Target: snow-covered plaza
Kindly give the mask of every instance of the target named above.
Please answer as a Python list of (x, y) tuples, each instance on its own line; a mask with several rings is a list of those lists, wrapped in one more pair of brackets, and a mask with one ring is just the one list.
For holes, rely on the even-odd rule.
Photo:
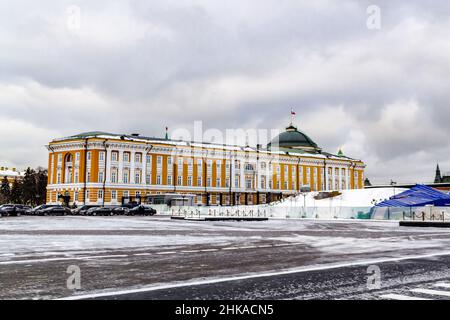
[[(403, 228), (394, 221), (365, 221), (280, 219), (258, 222), (205, 222), (172, 220), (168, 217), (90, 217), (68, 216), (64, 217), (33, 217), (3, 218), (0, 222), (0, 298), (24, 299), (63, 298), (81, 295), (85, 297), (100, 297), (105, 294), (129, 293), (181, 286), (185, 288), (195, 284), (207, 284), (243, 277), (273, 276), (279, 273), (302, 272), (306, 270), (323, 270), (369, 264), (414, 258), (429, 259), (449, 254), (450, 230), (430, 228)], [(68, 266), (78, 266), (81, 272), (81, 290), (67, 289)], [(439, 270), (426, 274), (434, 280), (450, 278), (450, 274)], [(195, 299), (195, 291), (188, 293)]]

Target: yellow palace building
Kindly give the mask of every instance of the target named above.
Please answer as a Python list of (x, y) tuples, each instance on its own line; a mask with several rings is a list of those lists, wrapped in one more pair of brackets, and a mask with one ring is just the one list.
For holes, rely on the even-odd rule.
[(335, 190), (363, 188), (365, 164), (361, 161), (344, 156), (341, 151), (336, 155), (325, 152), (305, 134), (291, 124), (264, 148), (260, 146), (255, 148), (220, 144), (173, 140), (166, 138), (143, 137), (137, 134), (125, 135), (100, 132), (89, 132), (63, 138), (55, 139), (48, 144), (49, 160), (49, 181), (47, 189), (47, 203), (55, 204), (63, 200), (70, 204), (94, 204), (109, 205), (120, 204), (125, 201), (139, 199), (144, 203), (148, 196), (168, 194), (193, 195), (196, 205), (211, 205), (263, 204), (310, 189), (312, 191)]

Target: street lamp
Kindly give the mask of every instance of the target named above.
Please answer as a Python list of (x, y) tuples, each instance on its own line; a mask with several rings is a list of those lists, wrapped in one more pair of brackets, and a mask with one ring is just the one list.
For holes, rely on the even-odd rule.
[(395, 191), (395, 187), (397, 184), (397, 182), (396, 182), (391, 179), (390, 185), (393, 186), (394, 195), (394, 199), (396, 195)]

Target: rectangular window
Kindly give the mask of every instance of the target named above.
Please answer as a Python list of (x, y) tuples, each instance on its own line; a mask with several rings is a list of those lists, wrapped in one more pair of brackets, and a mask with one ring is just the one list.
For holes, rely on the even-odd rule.
[(216, 178), (216, 187), (220, 188), (221, 186), (221, 179), (220, 178)]
[(87, 174), (87, 182), (91, 182), (91, 174), (89, 171)]
[(87, 202), (90, 201), (90, 192), (91, 191), (87, 190), (86, 189), (85, 198)]
[(142, 161), (142, 154), (140, 153), (136, 153), (135, 156), (135, 163), (141, 163)]
[(197, 185), (198, 187), (202, 186), (202, 179), (203, 178), (199, 177), (197, 179)]
[(103, 190), (98, 190), (98, 197), (99, 201), (101, 199), (103, 199)]
[(105, 152), (101, 151), (100, 153), (99, 151), (99, 161), (104, 161), (105, 157)]
[(211, 187), (211, 178), (208, 177), (207, 180), (207, 187)]
[(173, 160), (172, 156), (170, 156), (167, 158), (167, 162), (168, 166), (171, 166), (173, 162)]
[(99, 171), (98, 178), (98, 182), (104, 182), (104, 173), (103, 171)]
[(181, 186), (182, 184), (182, 176), (178, 176), (177, 179), (177, 185)]
[(117, 151), (113, 151), (111, 154), (111, 161), (116, 162), (118, 161), (118, 157), (119, 153)]
[(151, 164), (151, 157), (152, 159), (151, 155), (146, 155), (146, 162), (147, 166), (150, 166)]
[(75, 191), (74, 194), (74, 202), (78, 202), (78, 191)]
[(130, 153), (128, 152), (124, 152), (123, 155), (123, 161), (127, 163), (131, 162), (130, 161)]
[(117, 171), (115, 170), (114, 169), (111, 173), (111, 182), (113, 183), (117, 183)]
[(135, 175), (135, 184), (140, 184), (141, 182), (141, 174), (140, 172), (136, 172)]
[(160, 166), (161, 166), (162, 162), (162, 156), (157, 156), (157, 165)]
[(156, 180), (157, 185), (161, 185), (161, 175), (157, 175), (157, 182)]
[(148, 174), (146, 176), (146, 184), (151, 184), (151, 176), (152, 175)]
[(192, 178), (193, 177), (189, 176), (187, 178), (187, 184), (188, 186), (192, 186)]
[(128, 171), (124, 171), (123, 174), (123, 183), (127, 183), (125, 184), (129, 183), (129, 173)]
[(111, 199), (113, 200), (117, 200), (117, 191), (116, 190), (112, 190), (111, 193)]
[(126, 198), (130, 197), (129, 196), (129, 191), (124, 191), (123, 193), (123, 197)]
[(169, 175), (167, 177), (167, 185), (172, 185), (172, 177), (173, 176)]
[(78, 183), (79, 181), (79, 175), (78, 171), (75, 171), (75, 183)]
[(80, 160), (80, 154), (78, 151), (75, 155), (76, 162), (78, 163)]

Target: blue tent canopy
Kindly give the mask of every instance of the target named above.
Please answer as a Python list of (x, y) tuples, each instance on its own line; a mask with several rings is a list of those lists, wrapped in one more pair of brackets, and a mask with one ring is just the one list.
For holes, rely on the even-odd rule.
[(442, 206), (450, 206), (450, 195), (430, 187), (423, 185), (418, 184), (412, 188), (399, 194), (392, 197), (388, 200), (386, 200), (376, 205), (376, 207), (419, 207), (427, 205)]

